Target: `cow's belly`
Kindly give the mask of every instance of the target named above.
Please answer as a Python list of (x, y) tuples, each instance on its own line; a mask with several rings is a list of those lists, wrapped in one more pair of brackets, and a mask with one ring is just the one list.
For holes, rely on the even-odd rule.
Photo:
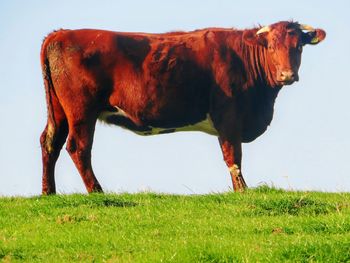
[(214, 127), (211, 119), (208, 113), (206, 116), (206, 119), (199, 121), (196, 123), (184, 126), (170, 127), (162, 128), (164, 127), (154, 127), (146, 125), (138, 125), (133, 122), (126, 112), (118, 108), (117, 107), (117, 111), (112, 112), (108, 111), (102, 112), (99, 117), (99, 120), (105, 122), (109, 124), (114, 124), (131, 131), (139, 135), (143, 135), (143, 136), (164, 134), (176, 132), (191, 131), (197, 131), (206, 133), (211, 135), (218, 136), (218, 132)]
[(206, 116), (208, 117), (204, 120), (194, 124), (181, 127), (171, 128), (164, 128), (147, 126), (151, 129), (148, 131), (133, 131), (136, 133), (140, 135), (146, 136), (149, 135), (154, 135), (170, 133), (176, 132), (193, 131), (198, 131), (206, 133), (211, 135), (218, 136), (218, 134), (216, 130), (213, 126), (212, 122), (209, 116)]

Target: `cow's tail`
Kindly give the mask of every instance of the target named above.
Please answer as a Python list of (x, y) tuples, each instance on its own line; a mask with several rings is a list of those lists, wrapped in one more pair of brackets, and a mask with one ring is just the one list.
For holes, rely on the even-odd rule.
[[(52, 78), (51, 70), (53, 65), (50, 65), (50, 47), (51, 45), (50, 40), (51, 34), (44, 40), (41, 49), (41, 55), (40, 53), (42, 71), (45, 89), (47, 109), (47, 124), (45, 129), (41, 137), (41, 142), (43, 146), (44, 144), (47, 151), (51, 153), (54, 142), (57, 133), (60, 128), (60, 122), (66, 122), (66, 116), (57, 96)], [(55, 61), (51, 61), (51, 63), (55, 63)]]
[(48, 122), (48, 123), (51, 122), (55, 127), (54, 115), (52, 103), (53, 87), (53, 82), (52, 82), (50, 66), (48, 57), (47, 56), (46, 51), (42, 50), (41, 60), (42, 72), (44, 83), (46, 99), (47, 106)]

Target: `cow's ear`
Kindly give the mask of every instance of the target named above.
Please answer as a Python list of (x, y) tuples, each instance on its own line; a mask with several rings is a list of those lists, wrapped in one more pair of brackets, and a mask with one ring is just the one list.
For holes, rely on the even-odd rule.
[(316, 29), (316, 30), (311, 31), (304, 33), (303, 33), (302, 37), (302, 41), (303, 45), (310, 44), (315, 45), (319, 43), (324, 40), (326, 36), (326, 32), (324, 30), (320, 29)]
[(243, 40), (246, 44), (251, 45), (258, 45), (267, 46), (267, 41), (266, 37), (268, 33), (269, 32), (259, 33), (261, 34), (256, 34), (257, 32), (257, 30), (248, 30), (243, 32)]

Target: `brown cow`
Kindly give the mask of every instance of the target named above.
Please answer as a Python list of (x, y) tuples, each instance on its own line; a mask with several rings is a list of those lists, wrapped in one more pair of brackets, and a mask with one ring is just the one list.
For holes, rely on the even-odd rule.
[(294, 22), (279, 22), (266, 27), (245, 30), (210, 28), (188, 32), (177, 32), (161, 34), (133, 33), (124, 33), (99, 30), (59, 30), (47, 36), (43, 43), (41, 51), (41, 61), (45, 85), (48, 116), (47, 124), (40, 138), (42, 150), (43, 171), (42, 186), (43, 195), (55, 193), (54, 168), (61, 149), (68, 135), (66, 148), (80, 173), (88, 192), (103, 191), (93, 172), (91, 164), (91, 152), (95, 126), (97, 119), (123, 127), (141, 135), (163, 134), (178, 131), (201, 131), (218, 137), (222, 150), (224, 159), (230, 171), (234, 190), (242, 191), (246, 186), (241, 171), (241, 143), (252, 141), (263, 133), (272, 120), (274, 101), (282, 86), (298, 81), (298, 74), (303, 46), (307, 44), (317, 44), (325, 38), (325, 31)]

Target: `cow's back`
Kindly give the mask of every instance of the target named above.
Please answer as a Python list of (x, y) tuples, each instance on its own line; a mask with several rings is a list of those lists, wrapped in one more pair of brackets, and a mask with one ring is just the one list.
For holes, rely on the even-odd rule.
[(85, 95), (100, 98), (95, 108), (101, 112), (113, 109), (121, 109), (135, 124), (140, 126), (147, 125), (159, 127), (178, 127), (198, 122), (206, 118), (209, 108), (210, 89), (213, 84), (211, 72), (208, 66), (209, 54), (205, 36), (205, 32), (157, 34), (129, 33), (122, 33), (99, 30), (62, 30), (49, 35), (42, 46), (46, 49), (52, 70), (54, 85), (61, 89), (63, 98), (68, 93), (70, 97)]

